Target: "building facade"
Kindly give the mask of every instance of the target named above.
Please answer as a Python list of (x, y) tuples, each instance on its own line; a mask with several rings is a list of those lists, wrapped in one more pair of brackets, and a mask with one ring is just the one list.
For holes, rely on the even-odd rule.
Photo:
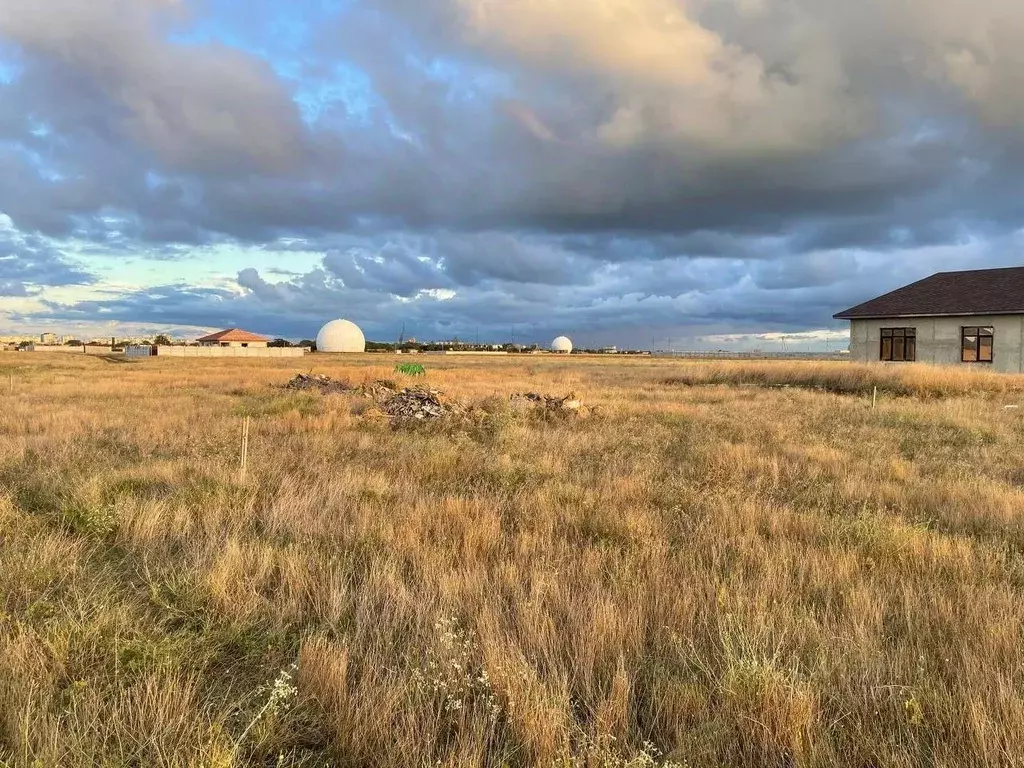
[(1024, 373), (1024, 267), (940, 273), (838, 313), (835, 318), (850, 320), (850, 359), (860, 362), (915, 363), (978, 367), (1003, 372)]

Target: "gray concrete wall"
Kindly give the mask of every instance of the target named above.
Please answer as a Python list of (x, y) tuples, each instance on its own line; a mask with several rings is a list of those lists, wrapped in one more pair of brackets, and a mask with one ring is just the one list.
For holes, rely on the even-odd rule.
[[(1003, 372), (1022, 372), (1024, 365), (1024, 315), (999, 316), (945, 317), (856, 320), (851, 321), (850, 359), (859, 362), (879, 362), (881, 328), (898, 327), (916, 327), (917, 339), (916, 362), (944, 365), (966, 365)], [(994, 327), (993, 363), (961, 363), (961, 329), (965, 326), (977, 326)]]
[(203, 346), (190, 347), (180, 346), (159, 346), (156, 353), (160, 357), (259, 357), (263, 358), (272, 357), (278, 358), (285, 357), (301, 357), (306, 354), (307, 350), (303, 348), (270, 347), (233, 347)]
[(462, 350), (439, 350), (437, 351), (429, 351), (423, 352), (420, 354), (433, 355), (458, 356), (501, 356), (510, 354), (506, 351), (484, 351)]
[(71, 354), (76, 354), (80, 355), (84, 354), (103, 355), (111, 354), (112, 350), (111, 346), (52, 346), (37, 344), (30, 351), (39, 352)]

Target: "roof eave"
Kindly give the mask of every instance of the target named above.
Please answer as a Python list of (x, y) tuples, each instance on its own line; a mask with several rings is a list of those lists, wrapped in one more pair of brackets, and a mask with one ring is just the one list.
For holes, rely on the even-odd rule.
[(946, 312), (910, 313), (884, 313), (852, 314), (848, 311), (832, 315), (834, 319), (854, 320), (885, 319), (943, 317), (1005, 316), (1024, 315), (1024, 309), (1010, 311), (1004, 310), (994, 311)]

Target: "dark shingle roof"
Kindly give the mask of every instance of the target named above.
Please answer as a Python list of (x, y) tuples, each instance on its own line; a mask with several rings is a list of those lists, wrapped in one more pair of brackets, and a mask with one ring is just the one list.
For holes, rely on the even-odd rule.
[(1024, 267), (1005, 268), (939, 273), (833, 315), (838, 319), (881, 318), (915, 316), (952, 315), (1024, 314)]

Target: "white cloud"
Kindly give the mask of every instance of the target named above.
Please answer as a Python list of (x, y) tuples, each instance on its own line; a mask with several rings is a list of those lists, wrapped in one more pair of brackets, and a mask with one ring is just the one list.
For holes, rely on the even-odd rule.
[[(463, 42), (500, 62), (508, 60), (537, 77), (562, 79), (575, 92), (601, 90), (613, 95), (615, 105), (575, 139), (593, 139), (619, 148), (658, 139), (679, 137), (716, 150), (739, 147), (792, 149), (845, 136), (858, 116), (842, 101), (846, 80), (835, 52), (819, 44), (788, 52), (788, 76), (772, 71), (757, 53), (730, 42), (701, 23), (678, 0), (453, 0)], [(522, 105), (515, 114), (534, 134), (546, 137), (551, 133), (542, 117), (530, 106)], [(744, 6), (745, 15), (756, 16), (756, 9)]]

